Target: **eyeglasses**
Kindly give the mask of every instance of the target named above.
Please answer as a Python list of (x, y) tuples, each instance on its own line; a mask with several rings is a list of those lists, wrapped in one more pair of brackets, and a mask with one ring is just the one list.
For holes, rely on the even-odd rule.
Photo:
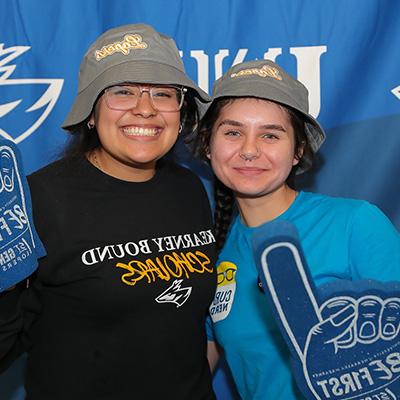
[(119, 86), (114, 86), (110, 87), (105, 90), (105, 100), (108, 107), (115, 110), (126, 111), (136, 107), (140, 98), (144, 92), (149, 93), (151, 103), (153, 108), (158, 111), (171, 112), (175, 112), (180, 110), (183, 104), (184, 96), (187, 90), (186, 88), (175, 86), (155, 86), (143, 87), (139, 85), (123, 85)]
[(217, 284), (220, 284), (225, 281), (225, 280), (229, 282), (233, 280), (236, 272), (236, 269), (232, 268), (229, 268), (221, 272), (217, 273)]

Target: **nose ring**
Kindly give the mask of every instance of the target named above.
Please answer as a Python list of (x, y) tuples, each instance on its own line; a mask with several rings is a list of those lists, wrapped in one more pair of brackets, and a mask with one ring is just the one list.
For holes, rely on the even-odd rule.
[(239, 154), (240, 158), (241, 158), (246, 161), (252, 161), (258, 158), (259, 156), (258, 150), (256, 154), (244, 153), (240, 152)]

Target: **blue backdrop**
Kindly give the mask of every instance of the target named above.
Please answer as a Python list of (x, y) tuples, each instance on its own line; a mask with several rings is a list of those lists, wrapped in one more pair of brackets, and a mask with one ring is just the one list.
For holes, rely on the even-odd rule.
[[(0, 0), (0, 135), (13, 139), (22, 151), (26, 171), (31, 172), (57, 158), (68, 136), (59, 128), (75, 96), (80, 60), (90, 43), (102, 32), (117, 25), (140, 22), (150, 23), (158, 30), (175, 38), (188, 73), (204, 90), (209, 91), (213, 81), (233, 64), (244, 60), (268, 58), (276, 61), (305, 84), (310, 92), (311, 111), (326, 129), (328, 138), (322, 149), (316, 172), (302, 177), (303, 188), (333, 195), (366, 199), (380, 207), (400, 229), (400, 193), (399, 186), (400, 160), (400, 56), (400, 2), (396, 0), (279, 0), (135, 0)], [(23, 399), (21, 360), (0, 377), (0, 399), (5, 400)], [(227, 376), (221, 369), (214, 380), (218, 399), (235, 399), (234, 393), (226, 382)], [(206, 185), (209, 174), (202, 172)]]

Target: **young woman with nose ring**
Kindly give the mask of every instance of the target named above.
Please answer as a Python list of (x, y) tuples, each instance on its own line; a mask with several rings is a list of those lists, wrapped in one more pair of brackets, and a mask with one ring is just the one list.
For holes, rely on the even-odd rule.
[[(242, 399), (300, 400), (304, 398), (297, 387), (291, 374), (289, 350), (260, 288), (252, 245), (252, 235), (261, 228), (265, 230), (272, 221), (287, 221), (296, 228), (315, 285), (319, 287), (333, 283), (338, 284), (366, 279), (380, 281), (400, 281), (400, 237), (393, 225), (378, 208), (364, 201), (338, 198), (303, 191), (296, 189), (296, 177), (311, 167), (313, 158), (325, 139), (325, 134), (319, 123), (308, 113), (308, 93), (306, 88), (274, 62), (267, 60), (240, 63), (232, 67), (214, 84), (212, 104), (202, 120), (195, 144), (196, 153), (210, 162), (216, 176), (215, 195), (215, 230), (219, 253), (217, 272), (218, 287), (210, 308), (209, 331), (209, 347), (211, 364), (217, 361), (219, 350), (223, 351)], [(297, 298), (288, 297), (293, 303)]]

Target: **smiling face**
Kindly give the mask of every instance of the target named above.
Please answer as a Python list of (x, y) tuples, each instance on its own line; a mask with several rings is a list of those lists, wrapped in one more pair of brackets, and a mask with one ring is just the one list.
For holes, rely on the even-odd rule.
[(298, 160), (295, 156), (295, 140), (294, 131), (286, 111), (279, 105), (269, 101), (253, 98), (238, 98), (223, 106), (216, 121), (213, 125), (208, 156), (215, 174), (225, 185), (233, 190), (237, 199), (251, 199), (265, 197), (272, 195), (278, 199), (280, 194), (288, 191), (286, 180), (293, 166), (297, 164)]
[[(180, 111), (168, 112), (157, 111), (152, 105), (149, 93), (144, 91), (135, 107), (126, 111), (115, 110), (108, 107), (104, 93), (99, 99), (96, 105), (94, 113), (90, 118), (90, 122), (95, 125), (101, 145), (96, 154), (98, 160), (102, 170), (111, 175), (123, 180), (142, 181), (150, 179), (155, 173), (156, 162), (168, 152), (174, 145), (178, 136), (180, 120)], [(142, 87), (149, 87), (152, 85), (142, 85)]]

